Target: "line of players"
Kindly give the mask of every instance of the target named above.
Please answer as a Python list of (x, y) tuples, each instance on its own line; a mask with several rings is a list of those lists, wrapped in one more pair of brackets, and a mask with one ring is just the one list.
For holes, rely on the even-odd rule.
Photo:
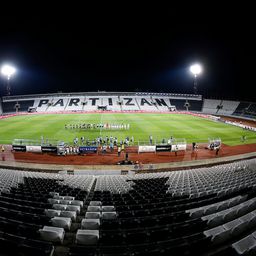
[(118, 124), (100, 123), (91, 123), (93, 124), (87, 123), (77, 123), (75, 124), (65, 124), (65, 129), (85, 129), (83, 130), (90, 129), (111, 129), (116, 130), (114, 129), (123, 130), (129, 130), (130, 128), (130, 124), (128, 123), (129, 124), (124, 123)]
[(92, 140), (86, 139), (82, 136), (80, 140), (76, 137), (73, 142), (74, 142), (74, 145), (66, 145), (65, 148), (65, 155), (75, 154), (79, 154), (79, 145), (86, 146), (94, 146), (98, 147), (99, 152), (103, 153), (103, 154), (107, 152), (108, 151), (112, 153), (113, 152), (114, 152), (115, 147), (117, 150), (118, 156), (120, 156), (120, 153), (125, 150), (125, 147), (130, 145), (134, 143), (134, 137), (132, 136), (131, 138), (127, 136), (125, 139), (121, 140), (118, 143), (118, 138), (113, 136), (107, 137), (109, 136), (103, 137), (97, 137), (96, 139)]
[[(78, 137), (74, 138), (73, 142), (75, 146), (81, 145), (92, 146), (108, 145), (117, 146), (118, 144), (118, 139), (117, 137), (109, 136), (101, 137), (101, 136), (96, 138), (90, 141), (88, 137), (86, 140), (84, 136), (82, 136), (79, 141)], [(120, 145), (125, 144), (123, 145), (129, 146), (129, 145), (134, 143), (134, 138), (132, 135), (131, 139), (128, 135), (125, 139), (121, 139), (119, 142)]]

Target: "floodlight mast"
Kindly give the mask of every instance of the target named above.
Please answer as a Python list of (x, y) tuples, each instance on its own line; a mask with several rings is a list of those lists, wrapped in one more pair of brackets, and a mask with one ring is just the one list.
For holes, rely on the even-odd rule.
[(198, 85), (197, 80), (197, 76), (202, 72), (202, 68), (200, 64), (195, 64), (191, 66), (190, 69), (191, 72), (194, 76), (194, 80), (193, 84), (194, 94), (197, 94), (197, 89)]
[(1, 69), (1, 73), (5, 76), (7, 80), (6, 83), (6, 93), (8, 97), (11, 93), (10, 79), (12, 75), (16, 72), (16, 70), (13, 66), (7, 65), (3, 65)]

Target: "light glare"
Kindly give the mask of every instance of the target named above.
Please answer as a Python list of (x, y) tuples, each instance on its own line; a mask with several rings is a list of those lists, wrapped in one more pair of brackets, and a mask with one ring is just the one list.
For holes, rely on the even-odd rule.
[(195, 76), (201, 73), (202, 72), (202, 68), (201, 65), (197, 64), (195, 64), (191, 66), (190, 69), (191, 73), (195, 75)]
[(8, 80), (16, 71), (16, 69), (12, 66), (8, 65), (4, 65), (1, 70), (1, 73), (6, 76), (7, 76)]

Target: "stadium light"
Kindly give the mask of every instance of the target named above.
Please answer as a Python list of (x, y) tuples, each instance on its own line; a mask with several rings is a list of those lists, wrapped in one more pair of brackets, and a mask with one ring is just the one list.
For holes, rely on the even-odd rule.
[(190, 66), (190, 71), (194, 76), (194, 87), (193, 85), (194, 90), (194, 94), (197, 94), (197, 76), (202, 72), (202, 68), (200, 64), (194, 64)]
[(15, 74), (16, 70), (13, 66), (5, 64), (5, 65), (2, 66), (1, 71), (2, 75), (4, 75), (7, 79), (6, 89), (7, 91), (7, 95), (10, 95), (11, 91), (10, 83), (10, 79), (13, 74)]

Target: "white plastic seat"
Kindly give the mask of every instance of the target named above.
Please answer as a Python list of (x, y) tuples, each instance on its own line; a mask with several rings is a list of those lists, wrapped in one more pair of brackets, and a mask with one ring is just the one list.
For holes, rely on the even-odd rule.
[(227, 230), (235, 228), (237, 226), (243, 222), (239, 219), (236, 219), (234, 220), (224, 224), (223, 227)]
[(63, 200), (64, 198), (64, 196), (56, 195), (53, 196), (54, 199)]
[(248, 213), (247, 214), (240, 217), (239, 219), (243, 222), (251, 222), (251, 221), (254, 217), (254, 215), (250, 212)]
[(231, 234), (232, 236), (236, 236), (241, 234), (242, 233), (247, 230), (248, 224), (248, 222), (243, 222), (239, 224), (233, 228), (232, 227)]
[(43, 229), (39, 229), (39, 233), (41, 238), (42, 239), (46, 241), (57, 242), (63, 243), (63, 239), (64, 239), (65, 232), (63, 228), (47, 226), (44, 226)]
[(212, 205), (207, 207), (204, 209), (204, 215), (208, 215), (216, 212), (217, 210), (217, 206), (216, 205)]
[(72, 219), (72, 221), (75, 221), (77, 216), (77, 212), (75, 211), (61, 211), (60, 213), (60, 217), (67, 217)]
[(66, 210), (67, 206), (68, 205), (58, 204), (53, 204), (53, 209), (60, 210)]
[(60, 202), (60, 200), (59, 199), (49, 198), (48, 201), (50, 204), (59, 204)]
[(61, 201), (60, 199), (60, 204), (64, 204), (68, 205), (72, 203), (70, 202), (73, 200), (68, 200), (62, 199)]
[(71, 200), (70, 204), (73, 205), (79, 206), (83, 207), (83, 201), (77, 200)]
[(62, 228), (67, 229), (69, 230), (71, 226), (71, 222), (72, 224), (71, 218), (63, 217), (55, 217), (51, 219), (51, 221), (53, 226)]
[(59, 193), (57, 192), (49, 192), (49, 195), (54, 196), (59, 196)]
[(232, 244), (232, 246), (236, 251), (239, 255), (243, 255), (249, 252), (250, 250), (255, 248), (256, 246), (256, 240), (254, 236), (253, 235), (249, 235), (244, 238)]
[(102, 212), (102, 219), (114, 219), (118, 216), (117, 215), (115, 211), (113, 212)]
[(45, 212), (46, 216), (51, 218), (56, 216), (60, 216), (61, 211), (60, 210), (50, 209), (45, 209)]
[(69, 196), (64, 196), (64, 200), (75, 200), (75, 197)]
[(215, 244), (223, 243), (224, 242), (229, 239), (231, 235), (231, 231), (229, 230), (224, 230), (223, 232), (219, 233), (212, 237), (211, 241)]
[(225, 230), (223, 226), (217, 226), (217, 227), (207, 230), (203, 232), (207, 237), (212, 236), (213, 236), (224, 231)]
[(207, 225), (210, 227), (215, 227), (221, 225), (223, 222), (223, 217), (221, 215), (215, 214), (216, 215), (212, 218), (211, 218), (207, 221)]
[(102, 202), (100, 201), (90, 201), (90, 204), (88, 205), (93, 206), (101, 206), (102, 204)]
[(115, 207), (113, 206), (102, 206), (102, 211), (105, 212), (111, 212), (115, 211)]
[(75, 242), (78, 244), (87, 245), (93, 245), (97, 244), (99, 237), (99, 231), (97, 230), (86, 230), (78, 229), (77, 231), (76, 238)]
[(99, 212), (86, 212), (85, 217), (87, 219), (100, 219), (101, 217), (101, 213)]
[(81, 228), (83, 229), (94, 230), (98, 230), (100, 225), (100, 219), (83, 219), (81, 223)]
[(101, 210), (101, 206), (88, 206), (87, 211), (88, 212), (100, 212)]
[(66, 210), (69, 211), (77, 211), (75, 212), (80, 213), (80, 206), (74, 205), (67, 205)]

